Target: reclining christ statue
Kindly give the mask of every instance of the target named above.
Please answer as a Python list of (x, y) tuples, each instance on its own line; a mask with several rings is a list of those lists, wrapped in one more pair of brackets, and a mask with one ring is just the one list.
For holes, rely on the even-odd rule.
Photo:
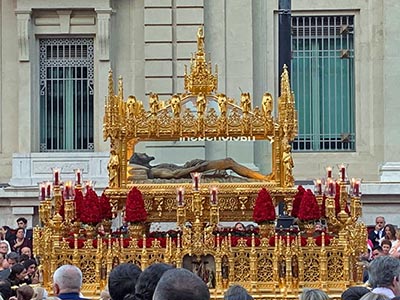
[(238, 163), (231, 158), (228, 158), (216, 160), (209, 160), (195, 159), (188, 162), (181, 166), (174, 164), (164, 163), (153, 166), (150, 165), (150, 162), (155, 159), (153, 156), (149, 156), (145, 153), (134, 153), (128, 162), (132, 165), (138, 165), (146, 168), (148, 177), (150, 179), (156, 178), (165, 179), (172, 179), (189, 178), (191, 172), (198, 172), (231, 170), (243, 177), (259, 180), (271, 180), (270, 176), (265, 175), (250, 169)]

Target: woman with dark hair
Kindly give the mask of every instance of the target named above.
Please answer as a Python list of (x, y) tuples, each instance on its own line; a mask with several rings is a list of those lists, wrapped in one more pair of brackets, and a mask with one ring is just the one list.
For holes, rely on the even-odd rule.
[(22, 283), (23, 283), (25, 278), (27, 274), (27, 272), (24, 266), (20, 264), (16, 264), (11, 267), (11, 271), (7, 279), (10, 282), (11, 286), (18, 286)]
[(387, 239), (391, 241), (392, 242), (396, 240), (396, 229), (394, 225), (390, 224), (386, 224), (384, 228), (385, 235), (385, 239)]
[(39, 278), (37, 270), (37, 265), (36, 261), (32, 259), (28, 259), (23, 262), (23, 266), (24, 266), (27, 272), (27, 276), (25, 279), (25, 283), (30, 284), (35, 284), (39, 283)]
[(108, 285), (110, 297), (114, 300), (123, 300), (126, 295), (135, 293), (135, 286), (138, 278), (141, 273), (141, 269), (134, 264), (130, 263), (124, 263), (120, 264), (112, 269), (109, 275)]
[[(135, 298), (138, 300), (152, 300), (155, 288), (161, 277), (166, 271), (174, 268), (174, 266), (163, 263), (155, 263), (146, 268), (140, 275), (137, 281), (135, 289)], [(125, 297), (124, 300), (130, 300)]]
[(13, 251), (18, 252), (16, 253), (21, 254), (21, 249), (25, 247), (28, 247), (32, 249), (32, 241), (27, 238), (25, 238), (25, 230), (22, 228), (18, 228), (16, 231), (16, 237), (11, 246)]

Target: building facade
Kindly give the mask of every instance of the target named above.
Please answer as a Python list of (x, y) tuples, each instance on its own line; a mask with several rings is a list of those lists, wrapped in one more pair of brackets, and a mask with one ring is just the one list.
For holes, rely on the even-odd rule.
[[(107, 163), (109, 159), (109, 145), (102, 138), (102, 123), (109, 70), (113, 69), (114, 77), (123, 76), (125, 96), (133, 94), (147, 105), (149, 94), (155, 91), (163, 101), (176, 93), (183, 92), (183, 74), (196, 48), (196, 33), (199, 26), (204, 24), (206, 49), (213, 64), (218, 64), (219, 90), (236, 99), (240, 98), (241, 91), (250, 92), (254, 106), (261, 104), (262, 95), (268, 90), (277, 100), (279, 76), (282, 66), (278, 66), (278, 1), (252, 0), (79, 0), (60, 1), (38, 0), (3, 0), (0, 5), (1, 34), (0, 63), (1, 76), (0, 87), (0, 224), (14, 225), (16, 217), (24, 216), (37, 225), (38, 183), (52, 178), (52, 167), (60, 168), (62, 180), (73, 180), (75, 168), (83, 170), (83, 180), (94, 180), (99, 191), (107, 186)], [(400, 224), (394, 208), (400, 201), (400, 170), (398, 129), (400, 121), (397, 115), (400, 71), (400, 56), (397, 49), (400, 44), (399, 21), (400, 3), (395, 0), (364, 0), (344, 1), (292, 0), (292, 50), (291, 77), (299, 115), (299, 136), (293, 145), (294, 175), (298, 183), (310, 184), (314, 178), (324, 177), (326, 165), (348, 164), (349, 177), (363, 178), (363, 220), (370, 225), (375, 215), (385, 215), (390, 223)], [(154, 155), (157, 162), (183, 163), (193, 158), (212, 159), (230, 157), (252, 168), (268, 173), (271, 167), (270, 144), (262, 142), (160, 142), (139, 144), (136, 150)]]

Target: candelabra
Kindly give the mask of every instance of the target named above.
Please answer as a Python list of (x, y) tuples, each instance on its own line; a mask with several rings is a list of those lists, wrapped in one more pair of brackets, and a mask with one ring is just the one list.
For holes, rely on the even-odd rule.
[(318, 204), (322, 207), (324, 196), (324, 194), (326, 198), (324, 215), (326, 216), (329, 229), (339, 235), (339, 244), (343, 245), (348, 244), (349, 229), (355, 227), (358, 219), (361, 215), (360, 187), (361, 181), (360, 179), (354, 179), (348, 180), (346, 171), (347, 167), (344, 163), (337, 167), (339, 170), (339, 175), (336, 181), (332, 176), (332, 167), (326, 167), (327, 175), (325, 180), (321, 179), (315, 180), (315, 192)]
[[(75, 170), (75, 181), (70, 181), (62, 182), (60, 179), (60, 168), (53, 168), (53, 181), (47, 181), (39, 183), (39, 201), (40, 199), (39, 211), (40, 221), (44, 226), (52, 228), (55, 233), (64, 232), (64, 235), (68, 233), (70, 228), (75, 226), (74, 222), (76, 213), (75, 202), (74, 200), (75, 192), (82, 189), (82, 172), (79, 168)], [(92, 182), (88, 181), (85, 184), (87, 188), (92, 186)]]
[[(190, 246), (190, 254), (203, 255), (204, 248), (204, 244), (214, 244), (214, 238), (212, 233), (219, 221), (218, 188), (214, 186), (209, 188), (209, 216), (204, 213), (206, 204), (204, 203), (205, 198), (200, 187), (200, 183), (201, 173), (192, 173), (192, 191), (186, 194), (190, 196), (185, 195), (185, 189), (182, 187), (177, 188), (176, 195), (177, 226), (183, 230), (183, 234), (182, 239), (186, 245)], [(187, 226), (186, 221), (191, 221), (191, 227)], [(185, 197), (191, 197), (190, 201), (185, 201)]]

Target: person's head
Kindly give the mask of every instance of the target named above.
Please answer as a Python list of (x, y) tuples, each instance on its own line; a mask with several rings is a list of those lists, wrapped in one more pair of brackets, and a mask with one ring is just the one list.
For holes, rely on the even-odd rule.
[(30, 247), (25, 247), (21, 248), (21, 255), (26, 255), (30, 258), (32, 258), (32, 251)]
[(27, 272), (28, 276), (29, 276), (35, 273), (37, 265), (36, 261), (32, 259), (27, 259), (29, 260), (24, 261), (23, 265), (25, 268)]
[(53, 275), (53, 290), (55, 295), (57, 296), (62, 293), (79, 293), (82, 285), (82, 274), (81, 270), (77, 267), (73, 265), (63, 265), (56, 270)]
[(12, 295), (12, 291), (10, 282), (6, 280), (0, 280), (0, 295), (4, 300), (8, 300)]
[(18, 228), (23, 228), (24, 230), (27, 226), (27, 219), (23, 217), (21, 217), (16, 220)]
[(239, 222), (237, 222), (234, 226), (234, 230), (239, 231), (245, 231), (245, 227), (243, 223)]
[(400, 276), (400, 259), (389, 256), (381, 256), (376, 258), (369, 264), (368, 271), (369, 277), (368, 281), (373, 288), (378, 287), (384, 287), (392, 289), (396, 296), (400, 296), (400, 284), (399, 280)]
[(10, 250), (8, 242), (4, 241), (0, 241), (0, 253), (6, 254), (10, 252)]
[(384, 239), (381, 243), (381, 247), (384, 255), (388, 255), (392, 245), (391, 241), (388, 239)]
[(383, 229), (385, 225), (385, 218), (382, 216), (378, 216), (377, 218), (376, 216), (375, 223), (376, 224), (375, 228), (379, 230)]
[(18, 263), (19, 259), (19, 254), (15, 252), (11, 252), (7, 254), (6, 257), (8, 263), (10, 268)]
[(15, 233), (16, 238), (19, 239), (23, 239), (25, 234), (25, 229), (23, 228), (18, 228)]
[(299, 296), (299, 300), (330, 300), (329, 296), (323, 291), (319, 289), (309, 289), (305, 288), (301, 294)]
[(130, 263), (123, 263), (118, 265), (112, 269), (109, 275), (108, 283), (109, 293), (112, 299), (113, 300), (123, 300), (126, 295), (135, 293), (135, 286), (138, 278), (141, 273), (141, 269), (134, 264)]
[(255, 226), (253, 224), (249, 224), (246, 226), (246, 230), (249, 231), (254, 231), (255, 230)]
[(390, 298), (382, 294), (379, 294), (370, 292), (368, 293), (367, 293), (363, 296), (362, 296), (360, 300), (389, 300)]
[(372, 250), (372, 254), (371, 258), (374, 259), (378, 257), (383, 256), (385, 255), (381, 246), (375, 246)]
[(153, 300), (177, 300), (181, 299), (192, 300), (210, 300), (210, 293), (208, 288), (204, 281), (200, 277), (189, 271), (185, 269), (181, 268), (177, 268), (166, 271), (161, 278), (156, 288), (153, 296)]
[(370, 292), (370, 291), (367, 287), (361, 286), (352, 286), (347, 289), (342, 293), (341, 298), (343, 300), (360, 300), (361, 297)]
[(19, 257), (18, 262), (22, 264), (26, 261), (30, 259), (27, 255), (23, 254), (22, 253)]
[(224, 300), (253, 300), (253, 297), (249, 294), (245, 288), (239, 285), (233, 285), (228, 288), (228, 289), (224, 294)]
[(389, 240), (395, 240), (396, 238), (396, 229), (394, 225), (390, 224), (386, 224), (384, 228), (385, 234), (385, 238)]
[(11, 267), (11, 272), (8, 278), (15, 283), (19, 284), (18, 283), (23, 281), (27, 274), (27, 272), (24, 266), (20, 264), (16, 264)]
[(146, 268), (140, 275), (136, 283), (135, 292), (135, 298), (138, 300), (152, 300), (155, 288), (161, 277), (166, 271), (174, 268), (174, 266), (163, 263), (155, 263)]
[(17, 296), (17, 300), (31, 300), (34, 294), (34, 291), (32, 287), (28, 285), (23, 285), (18, 288), (16, 292)]
[(43, 300), (47, 299), (48, 295), (47, 291), (43, 287), (37, 286), (34, 289), (34, 294), (32, 298), (32, 300)]

